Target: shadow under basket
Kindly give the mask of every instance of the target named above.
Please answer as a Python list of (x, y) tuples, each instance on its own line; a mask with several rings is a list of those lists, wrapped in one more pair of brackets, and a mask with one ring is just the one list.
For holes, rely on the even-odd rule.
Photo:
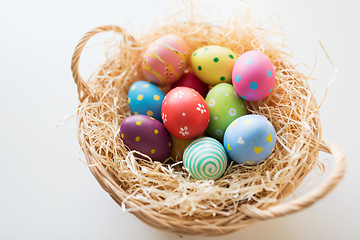
[[(336, 145), (321, 139), (321, 126), (318, 112), (319, 108), (307, 83), (307, 77), (297, 71), (287, 59), (287, 55), (277, 49), (277, 45), (266, 41), (266, 36), (270, 34), (241, 23), (229, 23), (240, 27), (233, 28), (214, 26), (209, 23), (183, 22), (181, 28), (172, 25), (156, 27), (152, 32), (137, 40), (119, 26), (109, 25), (94, 28), (85, 34), (76, 47), (72, 59), (71, 68), (78, 92), (80, 101), (77, 113), (78, 139), (90, 170), (101, 186), (119, 205), (150, 226), (179, 235), (202, 235), (213, 236), (226, 234), (249, 226), (260, 220), (265, 220), (297, 212), (310, 206), (328, 194), (342, 178), (346, 169), (346, 160), (344, 155)], [(247, 50), (260, 49), (268, 56), (275, 66), (276, 80), (274, 89), (266, 99), (258, 102), (247, 102), (248, 113), (264, 115), (274, 126), (277, 132), (277, 142), (272, 155), (264, 163), (250, 167), (232, 165), (218, 181), (198, 181), (188, 177), (181, 167), (181, 163), (175, 164), (164, 164), (154, 161), (145, 156), (141, 158), (126, 148), (119, 136), (120, 123), (131, 114), (128, 106), (127, 93), (131, 84), (136, 81), (143, 80), (141, 69), (142, 54), (149, 44), (161, 36), (172, 33), (182, 37), (187, 43), (191, 52), (205, 45), (220, 45), (230, 48), (239, 55)], [(86, 83), (79, 75), (79, 62), (80, 56), (88, 40), (99, 32), (114, 31), (122, 37), (121, 41), (107, 51), (106, 60)], [(317, 167), (324, 168), (318, 157), (320, 151), (332, 155), (335, 161), (332, 171), (324, 182), (311, 191), (302, 196), (284, 203), (286, 197), (293, 193), (310, 171)]]

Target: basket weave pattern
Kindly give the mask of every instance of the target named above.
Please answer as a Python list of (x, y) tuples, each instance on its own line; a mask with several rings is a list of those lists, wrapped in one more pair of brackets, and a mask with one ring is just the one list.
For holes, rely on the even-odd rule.
[[(292, 176), (293, 183), (285, 185), (280, 191), (275, 193), (261, 192), (256, 195), (260, 198), (266, 194), (278, 200), (275, 202), (260, 202), (251, 201), (242, 203), (230, 204), (223, 209), (232, 209), (232, 215), (219, 215), (212, 217), (201, 218), (198, 222), (196, 216), (180, 218), (170, 212), (148, 208), (144, 208), (144, 202), (140, 200), (131, 198), (129, 191), (132, 183), (119, 181), (116, 170), (112, 152), (117, 150), (120, 140), (115, 138), (108, 147), (92, 138), (89, 134), (89, 123), (94, 116), (106, 119), (106, 115), (113, 108), (104, 103), (99, 106), (100, 99), (107, 96), (96, 93), (105, 88), (110, 92), (120, 90), (119, 96), (111, 99), (119, 112), (129, 112), (126, 105), (126, 95), (129, 85), (122, 80), (136, 69), (124, 64), (119, 65), (115, 60), (109, 61), (102, 66), (95, 79), (102, 81), (100, 85), (96, 81), (84, 82), (79, 73), (79, 62), (82, 51), (90, 38), (98, 33), (109, 31), (117, 32), (123, 36), (123, 44), (131, 46), (136, 49), (140, 44), (129, 34), (119, 27), (114, 25), (107, 25), (93, 29), (84, 35), (76, 47), (73, 55), (71, 67), (78, 92), (80, 103), (78, 114), (78, 138), (90, 170), (101, 186), (120, 206), (124, 207), (141, 220), (155, 228), (173, 232), (180, 235), (205, 235), (212, 236), (226, 234), (248, 226), (259, 220), (265, 220), (297, 212), (313, 204), (328, 194), (342, 178), (345, 172), (346, 166), (345, 156), (335, 144), (323, 141), (316, 143), (309, 139), (309, 152), (313, 152), (312, 156), (317, 157), (319, 151), (331, 154), (336, 161), (333, 171), (325, 181), (310, 192), (303, 196), (286, 203), (280, 203), (283, 199), (294, 191), (315, 164), (314, 159), (303, 156), (305, 164), (298, 171), (296, 176)], [(122, 120), (131, 113), (119, 114), (119, 118), (113, 119), (111, 123), (114, 127), (114, 132), (119, 127)], [(274, 116), (277, 111), (264, 108), (260, 110), (270, 118)], [(249, 112), (255, 112), (259, 110), (259, 106), (255, 104), (248, 104)], [(116, 76), (117, 81), (105, 82), (108, 74)], [(309, 88), (301, 82), (294, 81), (294, 84), (299, 84), (299, 89)], [(126, 154), (122, 157), (127, 161), (135, 160)], [(292, 110), (290, 105), (288, 110), (284, 107), (277, 110), (281, 111)], [(321, 140), (321, 132), (313, 134)], [(104, 128), (97, 131), (109, 131)], [(277, 130), (281, 127), (279, 122)], [(129, 59), (130, 63), (134, 60)], [(318, 120), (314, 118), (315, 123)]]

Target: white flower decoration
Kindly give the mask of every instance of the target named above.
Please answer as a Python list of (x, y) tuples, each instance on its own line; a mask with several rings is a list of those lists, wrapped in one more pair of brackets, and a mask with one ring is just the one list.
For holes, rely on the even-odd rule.
[(229, 108), (229, 115), (231, 116), (235, 116), (237, 111), (236, 110), (235, 108), (231, 108), (230, 110)]
[(214, 106), (216, 102), (215, 103), (215, 99), (210, 99), (209, 104), (210, 107), (213, 107)]
[(199, 103), (196, 108), (196, 110), (201, 112), (201, 114), (205, 113), (206, 111), (205, 107), (204, 106), (204, 105)]
[(175, 99), (176, 98), (182, 98), (182, 97), (184, 94), (184, 92), (180, 91), (176, 92), (174, 94)]
[(181, 126), (179, 133), (183, 136), (187, 135), (190, 133), (186, 130), (188, 130), (188, 128), (189, 127), (185, 126), (182, 128)]
[(215, 133), (217, 136), (221, 136), (223, 133), (220, 129), (217, 129), (216, 128)]
[(162, 119), (164, 123), (167, 122), (167, 114), (163, 113), (162, 115)]

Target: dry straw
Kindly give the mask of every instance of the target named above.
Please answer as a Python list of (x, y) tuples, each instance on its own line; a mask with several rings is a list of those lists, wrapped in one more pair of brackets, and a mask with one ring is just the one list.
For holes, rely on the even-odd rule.
[[(75, 49), (71, 65), (80, 100), (77, 114), (78, 138), (89, 168), (104, 190), (124, 209), (132, 213), (146, 223), (156, 228), (173, 232), (179, 235), (222, 235), (248, 226), (259, 220), (269, 219), (299, 211), (311, 205), (331, 191), (344, 175), (346, 162), (344, 156), (337, 146), (323, 141), (321, 135), (319, 108), (308, 85), (308, 77), (300, 72), (288, 60), (290, 55), (285, 52), (281, 42), (270, 41), (275, 33), (253, 23), (247, 16), (237, 19), (230, 19), (224, 26), (218, 26), (196, 19), (192, 16), (180, 22), (177, 17), (169, 18), (163, 26), (155, 25), (146, 33), (136, 39), (119, 26), (109, 25), (95, 28), (84, 35)], [(143, 80), (141, 69), (142, 54), (148, 45), (159, 37), (169, 33), (174, 33), (184, 38), (192, 51), (205, 45), (213, 44), (225, 46), (240, 54), (246, 51), (256, 49), (263, 51), (270, 58), (276, 69), (276, 82), (272, 93), (263, 101), (247, 103), (248, 113), (264, 115), (271, 121), (277, 132), (277, 142), (273, 153), (265, 163), (250, 167), (232, 165), (218, 181), (197, 181), (189, 177), (182, 168), (182, 162), (170, 161), (166, 164), (151, 161), (147, 156), (137, 157), (125, 147), (119, 136), (119, 128), (123, 119), (130, 115), (127, 99), (128, 88), (134, 81)], [(78, 69), (80, 56), (87, 41), (96, 34), (112, 30), (122, 36), (122, 41), (110, 47), (105, 62), (86, 83), (80, 76)], [(318, 159), (319, 151), (331, 154), (337, 160), (332, 173), (322, 184), (306, 195), (285, 203), (280, 203), (298, 187), (308, 173), (317, 166), (324, 170), (323, 165)]]

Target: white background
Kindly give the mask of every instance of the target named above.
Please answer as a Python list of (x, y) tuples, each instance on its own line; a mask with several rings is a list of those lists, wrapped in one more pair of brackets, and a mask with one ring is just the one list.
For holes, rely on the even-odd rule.
[[(164, 13), (166, 1), (127, 0), (107, 1), (46, 1), (35, 0), (31, 1), (0, 1), (0, 100), (1, 106), (0, 117), (0, 239), (179, 239), (175, 235), (153, 229), (122, 210), (99, 186), (86, 166), (79, 160), (81, 156), (76, 134), (75, 117), (56, 127), (65, 116), (73, 114), (78, 104), (77, 93), (70, 73), (70, 62), (73, 49), (83, 34), (93, 27), (105, 24), (117, 24), (135, 32), (141, 31), (151, 19)], [(337, 77), (329, 91), (325, 102), (321, 109), (324, 138), (338, 143), (348, 157), (348, 170), (344, 179), (333, 192), (310, 208), (296, 214), (259, 223), (235, 233), (215, 239), (360, 239), (359, 213), (359, 190), (360, 175), (358, 105), (360, 60), (359, 1), (319, 1), (255, 0), (250, 3), (260, 20), (271, 13), (277, 16), (286, 34), (302, 40), (317, 51), (317, 67), (314, 76), (319, 78), (310, 85), (317, 88), (316, 97), (320, 101), (327, 85), (334, 75), (334, 71), (318, 44), (317, 40), (321, 40), (334, 63), (339, 70)], [(92, 73), (100, 62), (100, 57), (103, 47), (86, 48), (81, 64), (81, 74), (86, 77)], [(208, 7), (221, 10), (225, 16), (232, 15), (232, 9), (245, 5), (239, 1), (204, 1)], [(296, 194), (301, 195), (314, 187), (326, 177), (311, 174)], [(293, 52), (311, 66), (314, 62), (314, 51), (295, 47)], [(186, 237), (183, 239), (206, 239), (202, 237)], [(328, 173), (334, 164), (328, 161)]]

